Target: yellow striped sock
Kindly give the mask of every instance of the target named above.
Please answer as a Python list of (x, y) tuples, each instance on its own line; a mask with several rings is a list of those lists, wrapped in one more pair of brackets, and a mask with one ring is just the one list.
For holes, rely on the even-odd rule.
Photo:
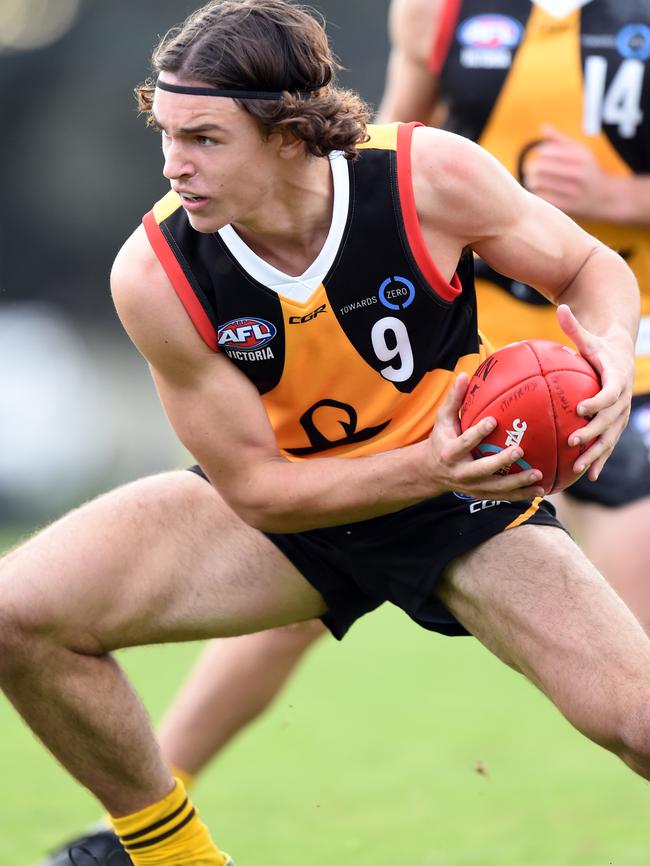
[(228, 859), (217, 847), (188, 797), (182, 782), (176, 778), (176, 786), (165, 798), (133, 814), (120, 818), (111, 818), (112, 825), (135, 866), (221, 866), (225, 866)]
[[(173, 777), (174, 777), (182, 782), (186, 790), (189, 791), (194, 785), (196, 780), (195, 776), (180, 769), (179, 768), (170, 766), (170, 771)], [(111, 820), (110, 816), (106, 811), (101, 818), (101, 822), (105, 827), (110, 829), (111, 825)]]
[(195, 776), (177, 767), (172, 766), (169, 768), (173, 777), (174, 777), (182, 782), (187, 792), (195, 785)]

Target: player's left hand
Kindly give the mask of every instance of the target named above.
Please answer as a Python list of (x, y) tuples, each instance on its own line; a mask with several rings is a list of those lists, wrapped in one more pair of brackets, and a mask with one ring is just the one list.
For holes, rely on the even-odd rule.
[(607, 218), (612, 194), (611, 185), (611, 176), (602, 170), (595, 156), (585, 145), (560, 132), (550, 125), (543, 125), (541, 129), (543, 140), (534, 150), (534, 155), (527, 162), (523, 171), (523, 185), (530, 191), (538, 195), (574, 218), (598, 220)]
[(579, 404), (577, 410), (579, 415), (592, 418), (586, 426), (570, 434), (568, 442), (570, 446), (584, 445), (594, 439), (593, 444), (580, 456), (574, 465), (574, 471), (579, 474), (588, 469), (588, 476), (592, 482), (596, 480), (626, 425), (629, 417), (634, 373), (634, 360), (633, 347), (626, 345), (626, 341), (594, 335), (581, 326), (567, 305), (559, 305), (557, 312), (559, 323), (563, 331), (572, 341), (580, 353), (596, 370), (601, 380), (602, 388), (595, 396)]

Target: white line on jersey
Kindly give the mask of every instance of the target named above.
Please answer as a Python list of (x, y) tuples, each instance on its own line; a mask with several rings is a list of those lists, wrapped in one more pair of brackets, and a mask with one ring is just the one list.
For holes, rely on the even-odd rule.
[(565, 17), (580, 7), (587, 5), (592, 0), (530, 0), (533, 4), (538, 6), (551, 15), (557, 18)]

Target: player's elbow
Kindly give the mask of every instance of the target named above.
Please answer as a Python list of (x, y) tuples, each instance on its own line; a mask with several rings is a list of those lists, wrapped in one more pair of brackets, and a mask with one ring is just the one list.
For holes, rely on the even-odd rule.
[(242, 477), (227, 490), (222, 490), (225, 499), (240, 519), (253, 528), (263, 532), (286, 533), (300, 531), (308, 527), (305, 510), (302, 503), (287, 484), (282, 482), (280, 477), (275, 477), (274, 471), (268, 473), (258, 472)]
[(265, 533), (289, 533), (301, 531), (309, 527), (304, 515), (299, 508), (289, 506), (280, 496), (268, 499), (253, 501), (239, 502), (234, 508), (239, 517), (251, 527)]

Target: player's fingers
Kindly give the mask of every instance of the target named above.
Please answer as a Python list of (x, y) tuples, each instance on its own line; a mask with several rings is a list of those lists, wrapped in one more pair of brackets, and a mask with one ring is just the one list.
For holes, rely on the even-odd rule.
[(580, 456), (573, 466), (573, 470), (576, 474), (580, 475), (587, 472), (588, 476), (592, 481), (596, 480), (604, 464), (613, 450), (613, 445), (607, 445), (603, 442), (598, 440)]
[(557, 313), (558, 322), (562, 330), (575, 345), (580, 354), (599, 372), (599, 363), (596, 354), (596, 347), (593, 335), (580, 324), (572, 312), (569, 306), (565, 304), (560, 304), (557, 308)]
[[(583, 447), (599, 437), (605, 437), (607, 442), (611, 439), (616, 440), (620, 434), (627, 421), (627, 402), (623, 400), (617, 400), (612, 403), (607, 394), (607, 389), (605, 389), (589, 401), (583, 401), (579, 406), (589, 409), (601, 394), (605, 394), (605, 399), (609, 401), (602, 409), (598, 409), (588, 423), (572, 432), (568, 438), (569, 447)], [(588, 410), (587, 417), (592, 414)]]
[(464, 485), (459, 485), (457, 489), (470, 495), (476, 499), (530, 499), (544, 495), (544, 489), (541, 483), (542, 479), (540, 471), (528, 471), (502, 475), (492, 475), (479, 484), (475, 482)]
[[(590, 478), (595, 481), (594, 472), (598, 473), (613, 450), (626, 424), (626, 416), (619, 414), (613, 422), (607, 426), (602, 432), (576, 460), (573, 468), (576, 473), (581, 473), (588, 469)], [(573, 434), (569, 439), (570, 443), (576, 440)], [(588, 428), (584, 427), (579, 433)]]
[(540, 480), (541, 474), (538, 470), (532, 469), (522, 460), (523, 452), (520, 446), (513, 446), (503, 449), (493, 450), (491, 445), (487, 445), (483, 455), (470, 463), (464, 463), (458, 470), (459, 477), (466, 483), (480, 484), (488, 481), (492, 486), (495, 476), (497, 479), (508, 478), (501, 486), (505, 488), (514, 488), (521, 485), (522, 479), (517, 482), (512, 480), (524, 473), (518, 473), (508, 476), (506, 474), (513, 464), (518, 463), (522, 469), (528, 471), (528, 484)]
[(579, 142), (567, 135), (563, 133), (550, 123), (545, 123), (541, 125), (540, 130), (542, 137), (547, 140), (553, 142), (558, 142), (573, 147), (579, 146)]
[(436, 415), (436, 425), (446, 424), (450, 425), (455, 429), (459, 429), (459, 411), (466, 393), (469, 382), (469, 378), (466, 373), (459, 373), (456, 377)]
[(543, 145), (535, 155), (535, 160), (526, 166), (526, 170), (532, 174), (579, 180), (584, 171), (584, 164), (577, 154), (568, 155), (563, 153), (560, 148), (555, 148), (549, 145), (546, 149)]
[(593, 418), (586, 427), (575, 433), (580, 441), (585, 442), (596, 435), (600, 435), (612, 421), (625, 411), (627, 403), (620, 400), (622, 388), (614, 381), (608, 383), (593, 397), (581, 401), (576, 408), (577, 414), (582, 417)]
[(605, 464), (611, 453), (611, 452), (603, 455), (592, 463), (588, 471), (588, 476), (591, 481), (596, 481), (600, 475)]
[(563, 176), (557, 173), (539, 170), (525, 174), (523, 182), (525, 187), (530, 191), (546, 198), (552, 196), (565, 198), (572, 201), (580, 195), (581, 191), (581, 187), (579, 181), (574, 177)]
[(514, 473), (503, 476), (497, 476), (490, 484), (490, 498), (529, 499), (544, 495), (544, 489), (541, 485), (542, 478), (540, 472), (527, 471), (527, 472)]
[(496, 425), (496, 420), (490, 416), (482, 419), (476, 424), (469, 427), (454, 439), (450, 439), (443, 450), (442, 455), (443, 459), (450, 464), (468, 456), (473, 449), (477, 447), (485, 437), (489, 435), (494, 429)]

